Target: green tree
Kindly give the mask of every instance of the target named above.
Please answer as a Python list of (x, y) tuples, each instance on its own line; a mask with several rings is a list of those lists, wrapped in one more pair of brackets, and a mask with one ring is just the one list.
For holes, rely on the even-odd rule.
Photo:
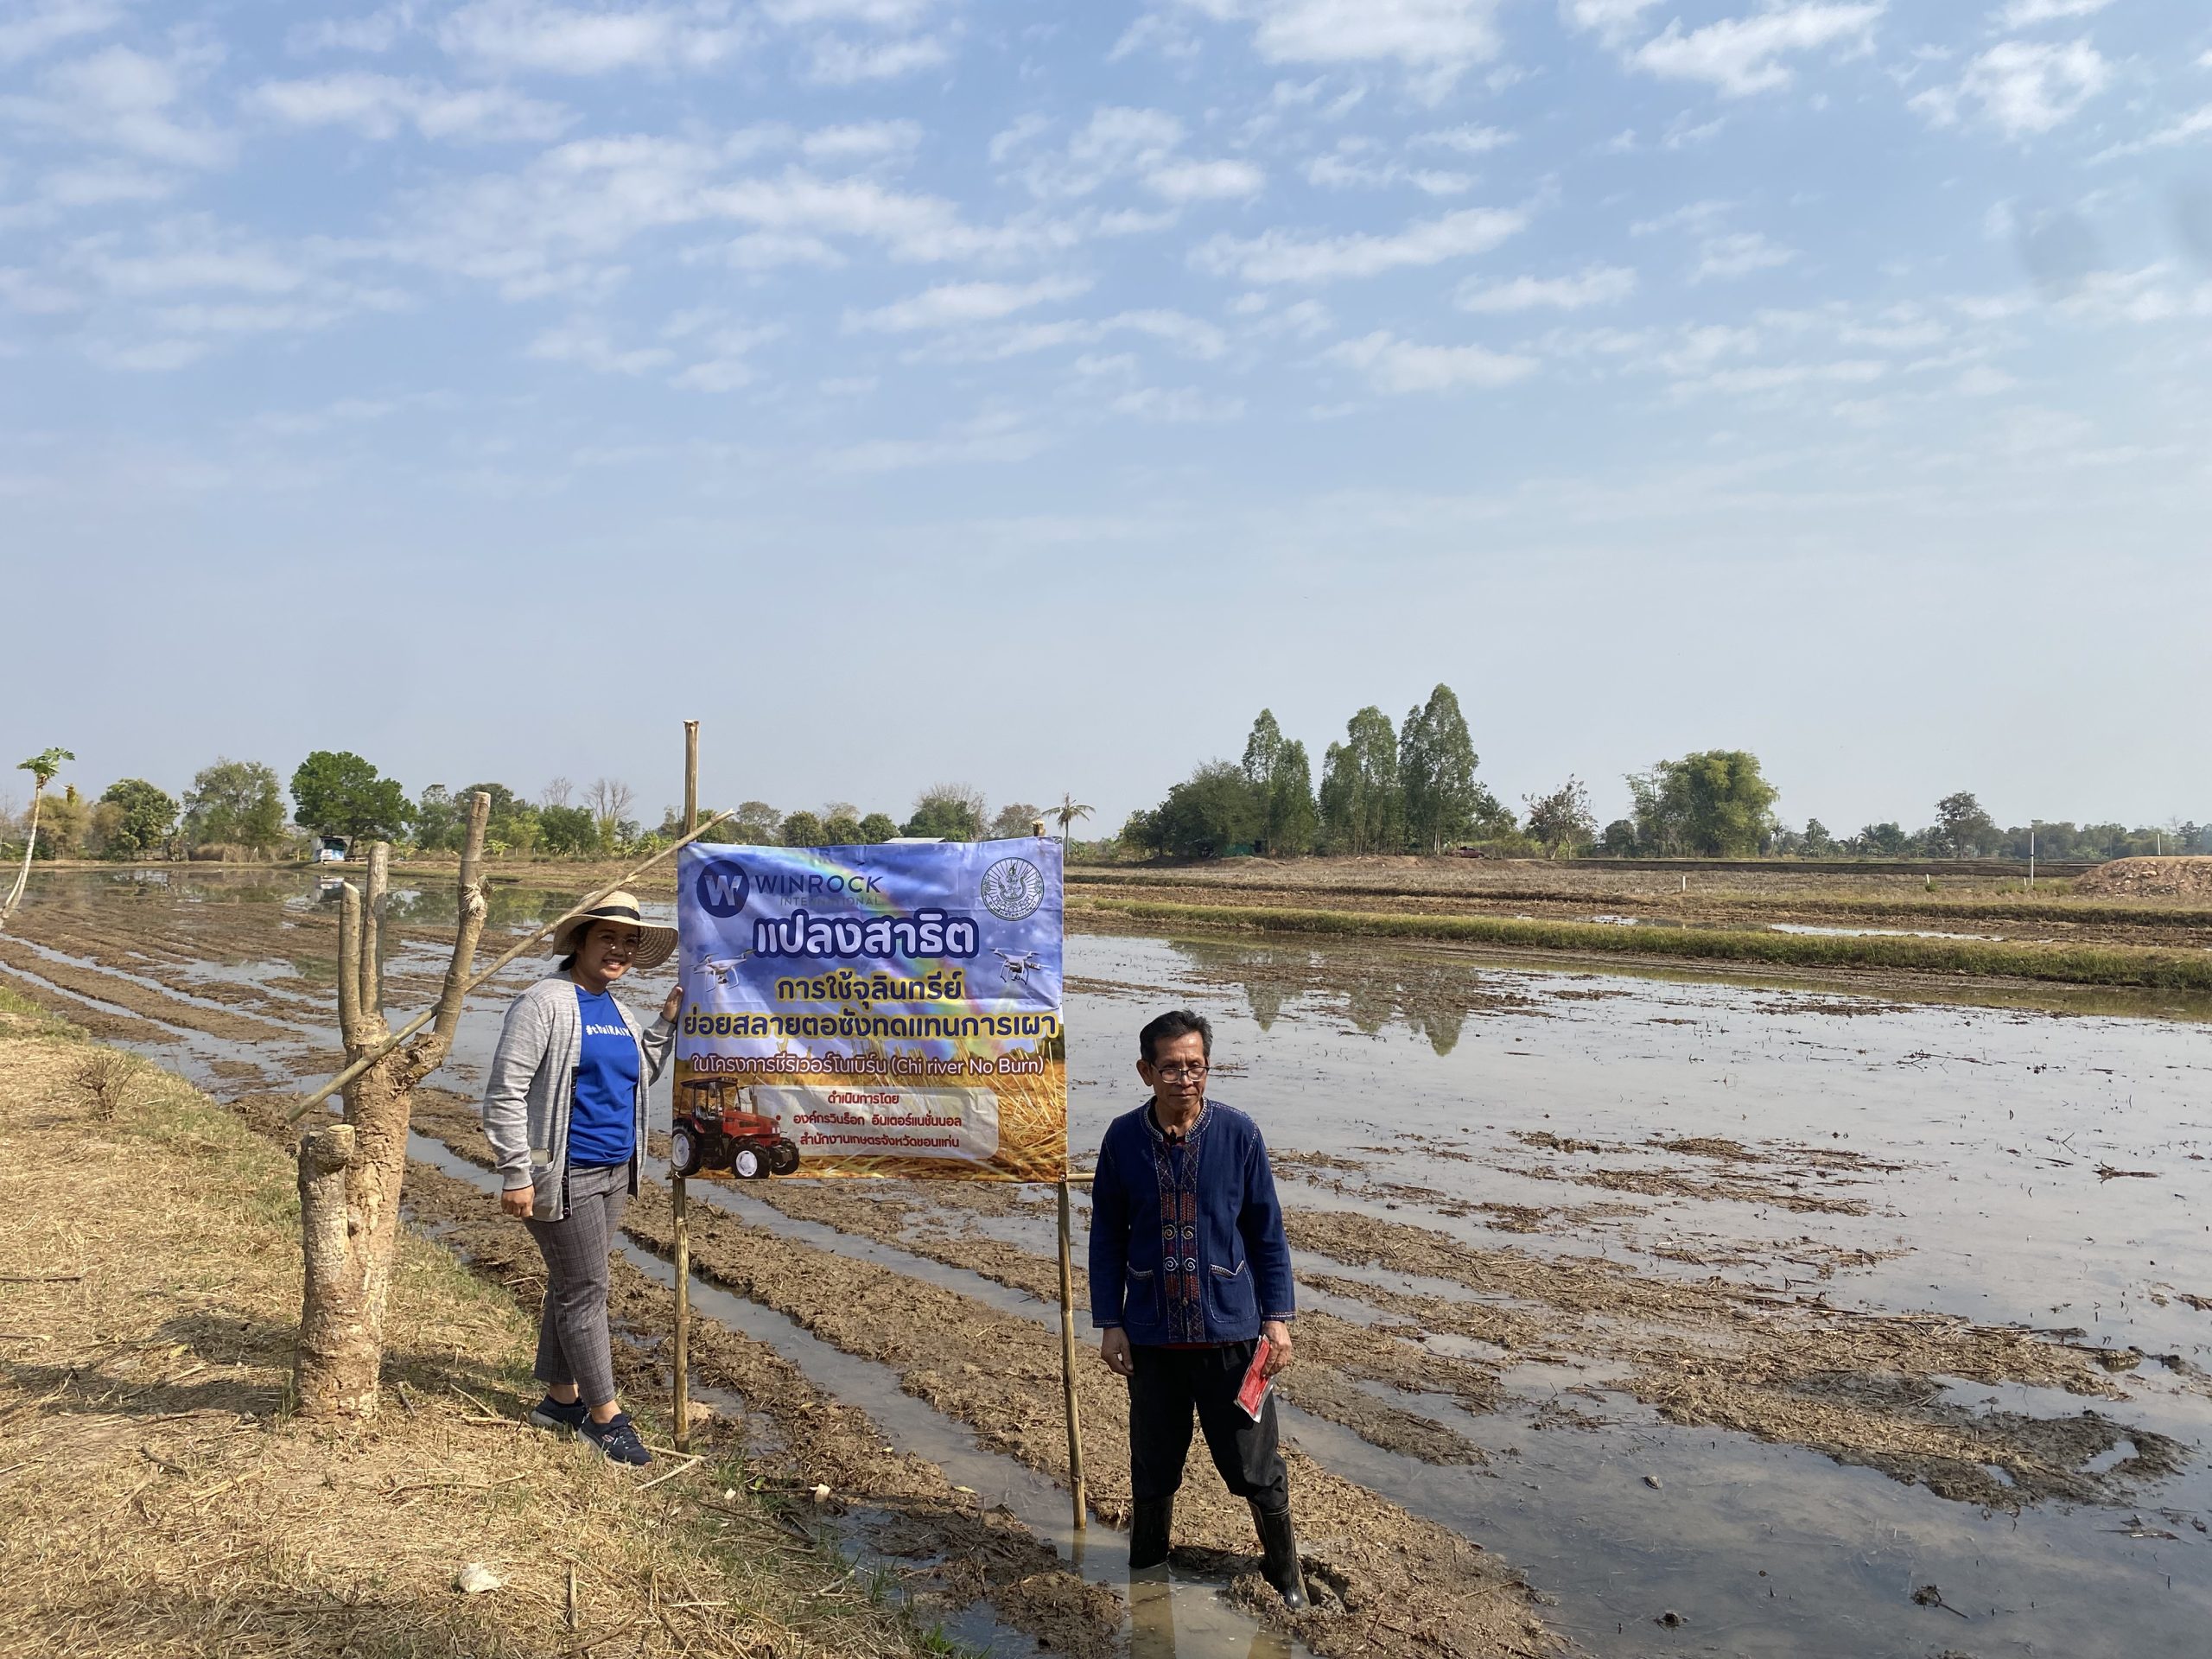
[(219, 756), (214, 763), (198, 772), (183, 799), (185, 839), (189, 846), (233, 845), (265, 855), (281, 845), (284, 837), (284, 808), (281, 783), (273, 769), (261, 763), (233, 761)]
[(1317, 831), (1310, 765), (1303, 742), (1285, 740), (1272, 709), (1263, 709), (1254, 722), (1244, 750), (1242, 769), (1254, 794), (1258, 818), (1256, 843), (1269, 856), (1300, 855), (1313, 850)]
[(984, 798), (980, 791), (969, 785), (954, 783), (933, 785), (917, 798), (913, 813), (902, 831), (906, 836), (935, 837), (949, 840), (972, 841), (982, 838), (986, 819)]
[(1052, 816), (1057, 820), (1064, 842), (1068, 840), (1073, 823), (1093, 815), (1095, 810), (1090, 804), (1076, 803), (1071, 792), (1064, 791), (1063, 802), (1053, 810)]
[(991, 837), (1003, 839), (1031, 836), (1034, 823), (1048, 816), (1043, 809), (1029, 804), (1016, 802), (1002, 806), (994, 817), (989, 831)]
[(1147, 854), (1156, 854), (1161, 850), (1155, 813), (1138, 808), (1128, 815), (1117, 837), (1121, 845), (1128, 851)]
[(1835, 850), (1834, 838), (1825, 824), (1816, 817), (1808, 819), (1802, 838), (1802, 851), (1807, 857), (1823, 857), (1831, 855)]
[(1396, 735), (1388, 716), (1371, 704), (1355, 714), (1347, 723), (1346, 741), (1326, 749), (1319, 804), (1321, 840), (1327, 851), (1357, 855), (1400, 850), (1403, 843), (1403, 803), (1400, 784)]
[(899, 834), (899, 826), (886, 814), (879, 811), (869, 813), (860, 821), (858, 840), (869, 844), (879, 844), (889, 841)]
[(783, 845), (791, 847), (810, 847), (828, 844), (824, 823), (817, 814), (803, 810), (790, 815), (782, 821), (781, 834)]
[(590, 810), (585, 807), (553, 804), (540, 808), (537, 814), (539, 843), (544, 851), (555, 856), (578, 856), (597, 852), (599, 845), (599, 827)]
[(424, 852), (440, 851), (452, 843), (456, 827), (461, 823), (459, 809), (448, 790), (442, 785), (428, 785), (410, 812), (410, 826), (416, 849)]
[(1630, 819), (1617, 819), (1605, 827), (1599, 842), (1599, 851), (1607, 856), (1622, 857), (1634, 855), (1637, 849), (1636, 824)]
[(1905, 856), (1911, 851), (1912, 837), (1898, 823), (1891, 821), (1866, 825), (1852, 840), (1852, 851), (1890, 857)]
[(410, 806), (399, 783), (379, 776), (372, 763), (349, 752), (315, 751), (308, 755), (293, 774), (290, 788), (298, 823), (320, 834), (373, 839), (397, 839), (408, 821)]
[(1638, 843), (1647, 850), (1666, 855), (1745, 856), (1756, 855), (1776, 825), (1771, 810), (1778, 791), (1764, 778), (1758, 758), (1747, 752), (1714, 750), (1656, 763), (1649, 772), (1630, 775), (1626, 779), (1634, 802)]
[(865, 838), (861, 830), (861, 822), (855, 809), (847, 804), (842, 812), (826, 817), (823, 824), (824, 845), (847, 845), (860, 844)]
[(478, 782), (467, 785), (455, 797), (454, 826), (445, 843), (449, 850), (459, 850), (465, 837), (467, 803), (474, 793), (483, 792), (492, 799), (485, 829), (486, 850), (526, 856), (538, 846), (541, 835), (540, 808), (505, 785), (494, 782)]
[(143, 858), (162, 849), (176, 823), (179, 804), (150, 782), (128, 778), (110, 785), (100, 798), (100, 804), (117, 809), (103, 821), (103, 855), (112, 859)]
[(1935, 837), (1943, 853), (1953, 857), (1967, 857), (1996, 852), (2002, 840), (2002, 833), (1971, 791), (1958, 791), (1942, 799), (1936, 804), (1937, 821)]
[(1319, 820), (1307, 751), (1301, 740), (1286, 740), (1275, 759), (1264, 808), (1264, 835), (1267, 849), (1272, 856), (1303, 856), (1313, 851), (1319, 835)]
[(1261, 825), (1260, 801), (1242, 766), (1217, 760), (1198, 767), (1189, 779), (1175, 785), (1151, 816), (1150, 836), (1156, 849), (1177, 857), (1204, 858), (1217, 856), (1234, 847), (1254, 840)]
[(1399, 772), (1407, 844), (1415, 852), (1434, 854), (1469, 836), (1488, 797), (1474, 777), (1479, 764), (1457, 696), (1446, 684), (1435, 685), (1426, 703), (1409, 710), (1402, 731), (1399, 747)]
[(1585, 785), (1571, 774), (1564, 785), (1546, 796), (1522, 798), (1528, 809), (1527, 835), (1555, 858), (1563, 852), (1570, 854), (1593, 842), (1598, 830)]
[(86, 800), (73, 785), (68, 785), (60, 797), (48, 797), (35, 837), (37, 857), (42, 860), (68, 859), (81, 855), (90, 831), (92, 804)]
[(25, 887), (34, 851), (39, 841), (39, 822), (44, 792), (63, 762), (75, 760), (73, 753), (60, 747), (51, 747), (19, 763), (17, 769), (31, 772), (34, 778), (33, 803), (25, 830), (25, 842), (22, 863), (8, 893), (0, 901), (0, 923), (3, 923), (17, 906)]

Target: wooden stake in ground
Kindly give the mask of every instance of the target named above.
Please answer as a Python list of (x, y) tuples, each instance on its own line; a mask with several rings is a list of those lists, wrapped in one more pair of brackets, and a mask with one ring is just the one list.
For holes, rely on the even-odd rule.
[[(674, 1303), (672, 1432), (677, 1450), (690, 1452), (689, 1369), (690, 1255), (687, 1181), (683, 1175), (671, 1167), (670, 1174), (673, 1241)], [(687, 836), (696, 832), (699, 721), (685, 721), (684, 828)]]
[(346, 882), (341, 892), (338, 994), (340, 1033), (352, 1074), (344, 1089), (344, 1121), (303, 1136), (299, 1154), (304, 1281), (295, 1382), (302, 1412), (312, 1416), (366, 1418), (377, 1413), (391, 1265), (398, 1234), (412, 1089), (445, 1061), (461, 1017), (486, 916), (479, 871), (491, 798), (480, 791), (472, 797), (458, 884), (456, 933), (440, 998), (429, 1020), (430, 1033), (404, 1049), (392, 1042), (382, 1004), (380, 937), (389, 881), (389, 846), (380, 842), (371, 847), (365, 895)]

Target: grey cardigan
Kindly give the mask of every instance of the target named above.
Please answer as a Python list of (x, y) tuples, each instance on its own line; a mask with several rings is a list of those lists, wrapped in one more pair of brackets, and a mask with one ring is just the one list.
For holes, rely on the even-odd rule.
[[(543, 1220), (560, 1220), (565, 1212), (567, 1153), (575, 1078), (582, 1061), (582, 1032), (575, 980), (564, 974), (537, 982), (510, 1005), (493, 1059), (481, 1109), (481, 1122), (495, 1157), (504, 1188), (534, 1187), (533, 1214)], [(646, 1096), (667, 1063), (676, 1033), (674, 1023), (658, 1017), (648, 1029), (618, 997), (615, 1003), (639, 1049), (639, 1083), (636, 1103), (635, 1145), (629, 1170), (629, 1192), (638, 1192), (640, 1157), (646, 1141)]]

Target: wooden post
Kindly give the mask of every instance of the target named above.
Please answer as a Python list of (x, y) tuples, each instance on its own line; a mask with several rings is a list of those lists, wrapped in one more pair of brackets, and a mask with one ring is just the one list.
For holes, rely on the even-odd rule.
[(1076, 1357), (1071, 1262), (1071, 1183), (1065, 1179), (1058, 1184), (1058, 1246), (1064, 1393), (1074, 1529), (1079, 1533), (1086, 1529), (1087, 1514), (1083, 1446), (1075, 1374)]
[[(683, 1175), (671, 1170), (671, 1184), (675, 1303), (673, 1344), (673, 1438), (677, 1451), (688, 1453), (690, 1449), (689, 1398), (689, 1249), (687, 1182)], [(684, 829), (687, 836), (696, 829), (699, 721), (685, 721)]]

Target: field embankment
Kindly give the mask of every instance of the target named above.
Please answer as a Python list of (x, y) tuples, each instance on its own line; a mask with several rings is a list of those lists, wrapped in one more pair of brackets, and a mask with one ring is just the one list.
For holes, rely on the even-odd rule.
[(2060, 944), (1882, 934), (1810, 934), (1738, 929), (1639, 927), (1506, 917), (1311, 909), (1284, 905), (1184, 903), (1087, 898), (1069, 904), (1070, 921), (1173, 929), (1216, 929), (1315, 937), (1431, 941), (1557, 954), (1700, 963), (1720, 962), (1818, 971), (1880, 970), (2102, 986), (2212, 992), (2212, 952), (2119, 945)]
[[(10, 1518), (0, 1535), (0, 1655), (358, 1656), (661, 1655), (896, 1656), (945, 1650), (836, 1554), (779, 1520), (781, 1501), (738, 1461), (718, 1459), (655, 1486), (674, 1460), (634, 1476), (527, 1427), (512, 1414), (527, 1396), (532, 1324), (513, 1299), (424, 1238), (405, 1241), (393, 1298), (386, 1409), (372, 1425), (331, 1430), (292, 1417), (288, 1393), (300, 1292), (294, 1171), (280, 1148), (176, 1078), (101, 1047), (11, 999), (0, 999), (0, 1482)], [(499, 1587), (463, 1594), (455, 1577), (472, 1563), (490, 1571)]]

